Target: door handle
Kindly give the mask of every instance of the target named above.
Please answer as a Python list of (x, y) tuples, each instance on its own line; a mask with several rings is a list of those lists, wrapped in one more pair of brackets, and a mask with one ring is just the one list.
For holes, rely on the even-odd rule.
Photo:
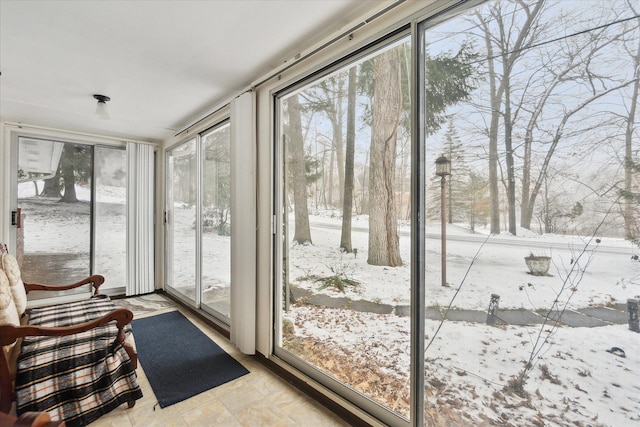
[(21, 219), (21, 208), (17, 208), (17, 210), (11, 212), (12, 216), (12, 220), (11, 225), (16, 225), (18, 229), (19, 228), (22, 228)]

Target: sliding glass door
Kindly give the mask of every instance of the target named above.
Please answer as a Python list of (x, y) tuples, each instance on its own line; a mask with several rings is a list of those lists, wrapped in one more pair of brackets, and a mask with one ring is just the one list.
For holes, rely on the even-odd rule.
[(321, 77), (281, 93), (277, 98), (280, 135), (279, 210), (282, 216), (277, 261), (278, 320), (275, 353), (333, 389), (342, 393), (388, 422), (410, 418), (410, 364), (411, 236), (415, 235), (410, 220), (411, 161), (410, 114), (407, 73), (411, 60), (410, 37), (396, 37), (369, 50), (365, 55), (337, 67)]
[(167, 166), (166, 170), (167, 184), (165, 220), (166, 224), (166, 283), (170, 288), (195, 305), (199, 303), (199, 299), (196, 276), (197, 264), (196, 260), (197, 216), (197, 180), (198, 172), (196, 144), (196, 139), (192, 139), (167, 152)]
[(202, 190), (203, 194), (202, 201), (202, 306), (212, 310), (228, 322), (230, 314), (230, 289), (231, 279), (230, 275), (231, 201), (230, 136), (230, 125), (227, 123), (202, 134), (202, 158), (203, 164), (202, 177), (203, 181)]
[[(123, 293), (126, 283), (126, 151), (120, 147), (109, 147), (36, 138), (19, 137), (17, 141), (18, 160), (16, 206), (13, 221), (17, 228), (16, 253), (25, 282), (60, 285), (76, 282), (94, 273), (104, 275), (106, 279), (102, 289)], [(35, 299), (51, 297), (51, 293), (32, 292), (29, 297)], [(89, 292), (88, 286), (64, 294)]]
[(494, 0), (462, 2), (454, 9), (439, 1), (419, 22), (415, 21), (412, 47), (405, 38), (382, 42), (359, 57), (352, 57), (276, 91), (274, 286), (275, 297), (275, 355), (388, 425), (631, 425), (638, 422), (638, 360), (628, 356), (639, 352), (637, 312), (639, 273), (639, 174), (640, 24), (636, 2), (621, 0), (614, 9), (605, 1), (562, 2)]
[(230, 126), (228, 122), (224, 122), (167, 151), (167, 161), (166, 228), (166, 282), (169, 290), (195, 307), (205, 310), (228, 325), (230, 313), (230, 211), (231, 191), (230, 158)]
[[(638, 261), (640, 165), (638, 111), (640, 92), (640, 9), (637, 1), (518, 1), (494, 0), (452, 13), (447, 21), (435, 19), (419, 26), (426, 77), (420, 92), (425, 120), (438, 126), (425, 126), (427, 202), (425, 291), (426, 295), (424, 397), (425, 425), (585, 425), (624, 426), (639, 425), (640, 338), (628, 320), (640, 294), (640, 265)], [(450, 161), (449, 173), (438, 174), (437, 157)], [(432, 102), (435, 98), (444, 101), (438, 110)]]

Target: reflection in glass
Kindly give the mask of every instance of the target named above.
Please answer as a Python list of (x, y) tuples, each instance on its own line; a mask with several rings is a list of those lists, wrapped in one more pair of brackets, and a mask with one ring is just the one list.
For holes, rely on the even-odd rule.
[(95, 146), (95, 208), (94, 212), (95, 222), (95, 257), (94, 271), (98, 274), (105, 276), (106, 280), (100, 289), (115, 288), (122, 288), (126, 287), (127, 219), (126, 213), (127, 191), (127, 154), (125, 149), (100, 146)]
[(190, 300), (195, 301), (196, 277), (196, 216), (197, 186), (196, 141), (193, 139), (169, 151), (167, 161), (167, 254), (166, 258), (167, 276), (167, 284)]
[(214, 309), (228, 320), (230, 304), (230, 225), (231, 211), (230, 138), (230, 125), (227, 124), (203, 135), (203, 196), (202, 221), (202, 304)]

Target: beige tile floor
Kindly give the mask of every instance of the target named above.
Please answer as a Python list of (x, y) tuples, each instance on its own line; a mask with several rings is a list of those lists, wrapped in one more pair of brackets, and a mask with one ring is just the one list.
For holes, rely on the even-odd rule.
[(251, 356), (243, 355), (224, 337), (190, 312), (181, 310), (186, 316), (214, 341), (246, 367), (251, 372), (244, 376), (186, 400), (165, 408), (160, 408), (144, 372), (144, 366), (140, 365), (137, 370), (139, 383), (144, 395), (130, 410), (124, 404), (92, 423), (90, 427), (121, 427), (186, 426), (190, 427), (211, 426), (349, 426), (343, 420), (279, 377)]

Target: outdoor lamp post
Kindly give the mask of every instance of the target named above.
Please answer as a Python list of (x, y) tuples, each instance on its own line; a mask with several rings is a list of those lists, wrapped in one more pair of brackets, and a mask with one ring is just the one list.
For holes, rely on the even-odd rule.
[(441, 253), (441, 258), (442, 286), (446, 286), (446, 229), (445, 206), (445, 192), (446, 176), (451, 175), (451, 163), (449, 159), (442, 155), (436, 159), (435, 163), (436, 165), (436, 175), (441, 177), (441, 246), (442, 244)]

